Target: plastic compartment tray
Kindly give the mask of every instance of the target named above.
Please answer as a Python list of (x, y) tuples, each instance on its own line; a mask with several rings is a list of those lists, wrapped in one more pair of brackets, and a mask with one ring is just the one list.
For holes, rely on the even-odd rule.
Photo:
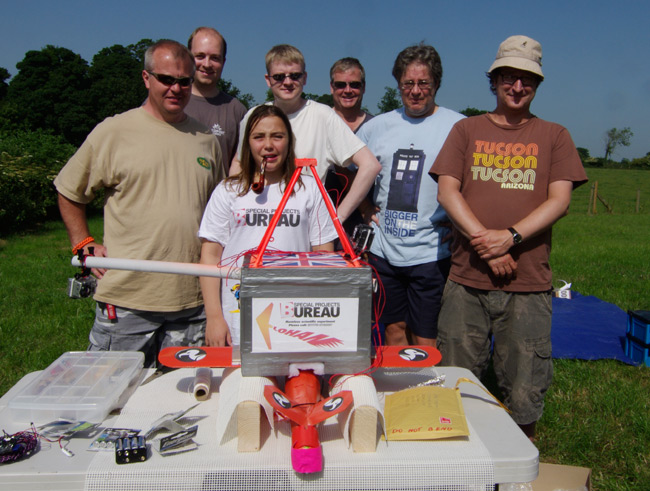
[(103, 421), (110, 411), (115, 408), (121, 395), (135, 377), (139, 375), (143, 365), (144, 357), (141, 352), (101, 351), (92, 352), (66, 352), (50, 365), (32, 382), (17, 394), (7, 403), (12, 419), (18, 423), (29, 423), (42, 424), (61, 419), (84, 421), (96, 423)]

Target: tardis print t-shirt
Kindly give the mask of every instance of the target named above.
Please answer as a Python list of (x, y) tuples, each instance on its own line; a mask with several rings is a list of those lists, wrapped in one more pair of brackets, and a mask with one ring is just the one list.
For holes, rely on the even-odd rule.
[(448, 220), (445, 211), (437, 202), (437, 183), (427, 174), (453, 125), (464, 116), (446, 108), (438, 107), (432, 116), (421, 118), (409, 118), (402, 108), (377, 116), (361, 127), (357, 134), (367, 145), (383, 166), (376, 183), (374, 201), (381, 209), (378, 215), (380, 225), (375, 227), (375, 236), (370, 252), (383, 257), (396, 266), (410, 266), (440, 260), (450, 256), (448, 242), (441, 242), (451, 231), (443, 224)]

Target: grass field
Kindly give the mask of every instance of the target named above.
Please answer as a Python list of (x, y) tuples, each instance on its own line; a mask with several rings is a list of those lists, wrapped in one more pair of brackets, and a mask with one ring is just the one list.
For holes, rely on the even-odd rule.
[[(554, 382), (547, 395), (545, 412), (538, 426), (538, 445), (541, 461), (590, 467), (593, 471), (593, 490), (650, 490), (650, 368), (629, 366), (612, 360), (589, 361), (556, 360)], [(69, 265), (70, 251), (66, 235), (61, 223), (47, 223), (30, 234), (8, 237), (0, 242), (0, 395), (7, 390), (26, 373), (44, 368), (66, 351), (85, 349), (89, 330), (94, 316), (94, 303), (91, 299), (73, 300), (66, 296), (67, 279), (76, 271)], [(650, 172), (600, 169), (587, 169), (590, 179), (599, 181), (599, 192), (613, 208), (613, 214), (608, 214), (599, 202), (597, 215), (587, 215), (591, 182), (575, 191), (570, 214), (554, 226), (554, 244), (551, 259), (556, 285), (562, 279), (573, 283), (572, 289), (584, 295), (595, 295), (624, 309), (650, 309)], [(90, 224), (94, 237), (101, 237), (102, 221), (94, 218)], [(635, 214), (637, 189), (641, 190), (640, 214)]]

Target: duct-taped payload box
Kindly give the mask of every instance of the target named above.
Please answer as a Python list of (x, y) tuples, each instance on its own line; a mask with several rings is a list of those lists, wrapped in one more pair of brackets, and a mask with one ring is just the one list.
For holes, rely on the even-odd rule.
[(372, 273), (368, 266), (356, 266), (339, 253), (313, 253), (267, 254), (261, 266), (256, 267), (251, 264), (250, 257), (246, 258), (241, 273), (240, 301), (241, 317), (241, 349), (242, 375), (249, 376), (288, 375), (290, 363), (324, 363), (325, 373), (356, 373), (369, 367), (371, 350)]

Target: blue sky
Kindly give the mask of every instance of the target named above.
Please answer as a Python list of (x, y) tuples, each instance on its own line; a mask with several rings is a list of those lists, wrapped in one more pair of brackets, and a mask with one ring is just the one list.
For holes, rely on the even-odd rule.
[(423, 41), (436, 47), (441, 56), (444, 70), (442, 84), (436, 99), (440, 105), (459, 110), (469, 106), (489, 110), (495, 106), (484, 75), (493, 60), (500, 41), (513, 34), (525, 34), (543, 43), (543, 69), (546, 77), (532, 106), (536, 115), (568, 127), (577, 146), (588, 148), (592, 156), (604, 156), (604, 132), (611, 127), (630, 127), (634, 133), (631, 146), (617, 149), (614, 158), (634, 158), (650, 153), (650, 3), (644, 0), (609, 2), (582, 1), (416, 0), (408, 2), (355, 0), (307, 1), (191, 1), (147, 0), (102, 2), (89, 0), (0, 0), (0, 65), (15, 75), (16, 65), (28, 50), (38, 50), (48, 44), (65, 47), (81, 55), (88, 63), (101, 48), (116, 44), (129, 45), (143, 38), (170, 38), (185, 42), (193, 29), (201, 24), (217, 28), (228, 40), (228, 57), (223, 76), (259, 101), (265, 100), (264, 55), (273, 44), (286, 43), (295, 45), (306, 55), (308, 78), (306, 91), (319, 94), (329, 92), (328, 75), (330, 65), (341, 56), (356, 56), (366, 67), (367, 87), (364, 105), (373, 113), (387, 86), (397, 86), (390, 74), (395, 57), (406, 46)]

